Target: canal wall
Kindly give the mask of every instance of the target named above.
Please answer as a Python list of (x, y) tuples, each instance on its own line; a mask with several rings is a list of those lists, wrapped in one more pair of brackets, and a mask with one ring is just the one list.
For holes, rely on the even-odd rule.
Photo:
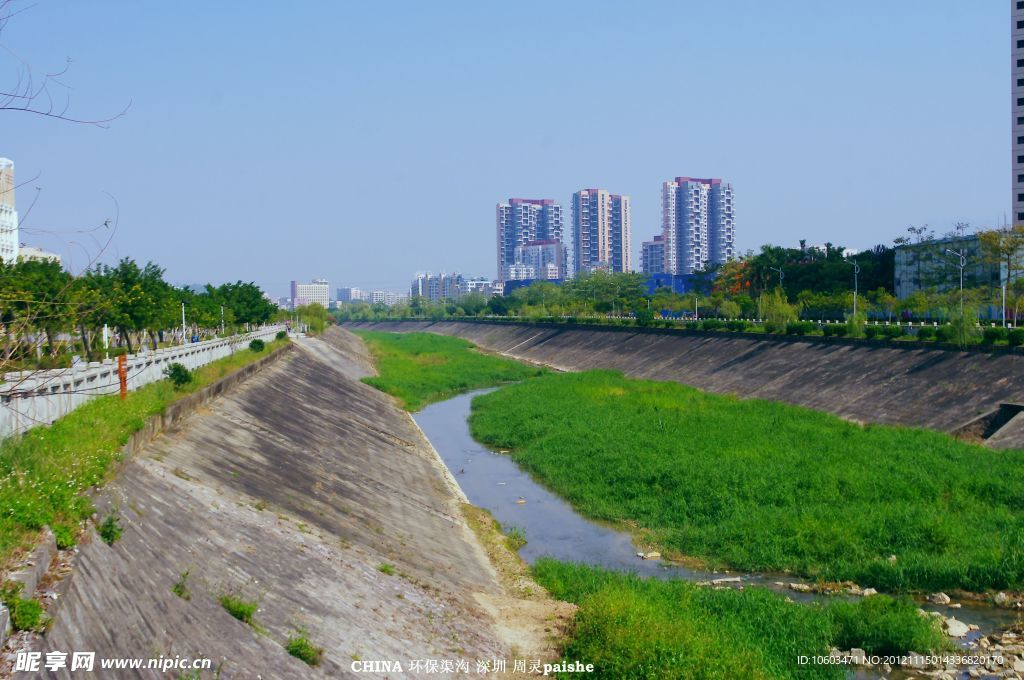
[[(70, 574), (53, 584), (52, 628), (32, 645), (39, 652), (95, 651), (98, 658), (205, 657), (220, 670), (201, 674), (226, 678), (350, 677), (355, 660), (468, 659), (506, 658), (514, 650), (535, 651), (525, 640), (540, 639), (551, 615), (541, 607), (521, 616), (520, 602), (508, 596), (484, 551), (463, 517), (461, 500), (429, 442), (391, 397), (359, 381), (373, 370), (364, 345), (352, 335), (333, 327), (320, 338), (297, 338), (293, 350), (199, 408), (159, 436), (135, 447), (115, 478), (95, 499), (100, 520), (115, 511), (125, 531), (113, 545), (104, 544), (91, 529), (69, 560)], [(320, 665), (312, 669), (287, 653), (285, 643), (300, 632), (325, 652)], [(251, 626), (235, 619), (220, 605), (224, 594), (259, 603)], [(124, 677), (166, 677), (152, 670), (124, 674)], [(72, 677), (66, 668), (51, 676)]]
[[(999, 410), (1000, 404), (1024, 402), (1024, 354), (1011, 352), (993, 353), (956, 351), (917, 344), (871, 343), (829, 338), (795, 338), (663, 329), (453, 321), (429, 322), (403, 321), (399, 322), (349, 323), (345, 327), (405, 332), (425, 331), (462, 337), (487, 350), (565, 370), (614, 369), (632, 377), (676, 381), (707, 391), (782, 401), (811, 408), (861, 422), (921, 426), (953, 433), (977, 417)], [(1005, 445), (1024, 446), (1023, 424), (1015, 417), (1013, 435), (994, 437)]]

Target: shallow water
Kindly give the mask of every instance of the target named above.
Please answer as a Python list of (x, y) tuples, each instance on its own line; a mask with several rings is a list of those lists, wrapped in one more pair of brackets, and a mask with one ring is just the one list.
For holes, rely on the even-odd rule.
[[(740, 577), (742, 583), (724, 583), (729, 586), (762, 586), (781, 592), (797, 601), (829, 599), (834, 596), (800, 593), (775, 585), (780, 581), (788, 583), (801, 581), (791, 576), (699, 571), (666, 564), (659, 560), (644, 560), (637, 557), (638, 550), (628, 533), (589, 520), (580, 515), (566, 502), (536, 482), (508, 456), (490, 451), (471, 438), (467, 421), (473, 397), (491, 390), (480, 390), (430, 405), (413, 416), (456, 479), (471, 504), (488, 509), (504, 528), (518, 527), (524, 530), (528, 542), (518, 553), (530, 564), (545, 555), (563, 561), (585, 563), (646, 576), (704, 581)], [(965, 602), (960, 609), (922, 603), (922, 608), (978, 625), (984, 633), (1002, 630), (1015, 623), (1017, 612)]]

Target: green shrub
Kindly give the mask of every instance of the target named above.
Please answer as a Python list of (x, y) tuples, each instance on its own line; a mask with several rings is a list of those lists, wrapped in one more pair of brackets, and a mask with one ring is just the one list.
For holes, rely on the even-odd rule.
[(922, 341), (935, 339), (936, 335), (936, 328), (932, 326), (923, 326), (918, 329), (917, 334), (917, 339)]
[(527, 543), (525, 531), (519, 527), (511, 527), (507, 532), (506, 543), (509, 548), (514, 552), (518, 551), (522, 547)]
[(895, 339), (904, 335), (902, 327), (898, 325), (887, 325), (881, 327), (882, 336), (888, 339)]
[(861, 311), (856, 314), (852, 314), (848, 315), (846, 323), (847, 331), (847, 335), (854, 338), (860, 338), (865, 336), (866, 316)]
[(264, 341), (260, 339), (253, 339), (248, 346), (251, 351), (258, 353), (264, 351), (265, 347)]
[(286, 645), (286, 649), (290, 655), (300, 659), (310, 666), (317, 666), (320, 662), (324, 651), (323, 648), (315, 646), (306, 636), (305, 633), (300, 631), (289, 637)]
[(377, 568), (381, 573), (388, 575), (395, 575), (396, 571), (394, 566), (388, 563), (380, 563)]
[(275, 339), (279, 341), (284, 340), (287, 338), (287, 331), (281, 330), (276, 333), (275, 338)]
[(163, 373), (171, 382), (176, 388), (180, 388), (189, 383), (194, 379), (193, 373), (182, 364), (176, 362), (171, 364), (164, 369)]
[(121, 536), (123, 532), (123, 528), (119, 523), (116, 511), (110, 513), (100, 524), (98, 528), (98, 532), (102, 540), (108, 545), (113, 545)]
[(794, 321), (786, 324), (785, 331), (787, 335), (809, 335), (815, 330), (816, 326), (813, 322), (807, 321)]
[(721, 320), (713, 318), (707, 319), (702, 322), (702, 329), (708, 331), (714, 331), (721, 330), (725, 325)]
[(222, 607), (233, 617), (247, 624), (252, 624), (254, 615), (258, 608), (258, 602), (254, 601), (248, 601), (236, 596), (225, 594), (220, 597), (219, 601)]
[(921, 617), (917, 611), (918, 606), (909, 597), (897, 598), (876, 595), (864, 598), (856, 602), (839, 602), (831, 604), (828, 608), (833, 624), (833, 644), (841, 649), (862, 648), (869, 654), (884, 655), (896, 655), (912, 650), (940, 651), (949, 646), (948, 640), (933, 619)]
[(1013, 347), (1024, 345), (1024, 329), (1014, 329), (1009, 331), (1007, 340), (1009, 345)]
[(983, 340), (984, 344), (991, 345), (999, 342), (1003, 342), (1007, 341), (1009, 333), (1007, 329), (1003, 327), (988, 327), (983, 330)]
[(942, 325), (935, 328), (935, 339), (940, 342), (951, 342), (954, 336), (954, 332), (949, 325)]
[(696, 321), (687, 321), (683, 324), (686, 329), (691, 330), (699, 330), (700, 327), (700, 323)]
[(867, 339), (874, 339), (879, 336), (881, 331), (880, 327), (875, 326), (871, 325), (866, 325), (863, 330), (863, 336)]
[(729, 330), (738, 332), (742, 332), (747, 330), (749, 326), (749, 322), (743, 319), (732, 319), (726, 322), (726, 326)]

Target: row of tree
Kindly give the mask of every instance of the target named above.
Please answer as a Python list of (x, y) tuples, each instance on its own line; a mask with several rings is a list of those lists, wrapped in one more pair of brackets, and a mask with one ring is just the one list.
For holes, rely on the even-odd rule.
[[(693, 292), (679, 295), (664, 287), (649, 293), (642, 274), (591, 272), (559, 284), (539, 281), (490, 300), (476, 293), (456, 299), (433, 303), (423, 298), (412, 298), (408, 304), (388, 308), (382, 304), (359, 303), (345, 306), (334, 314), (340, 319), (375, 319), (399, 317), (441, 318), (488, 315), (540, 317), (553, 315), (578, 316), (611, 314), (719, 316), (725, 318), (764, 318), (764, 295), (779, 290), (798, 316), (809, 319), (843, 319), (853, 313), (856, 281), (857, 312), (888, 320), (903, 319), (946, 319), (961, 300), (956, 267), (933, 268), (935, 280), (901, 301), (895, 296), (896, 248), (884, 244), (852, 255), (839, 245), (809, 246), (802, 240), (796, 248), (768, 245), (719, 267), (693, 276)], [(1009, 318), (1018, 319), (1024, 309), (1024, 226), (979, 232), (972, 264), (1003, 271), (1010, 284), (1005, 292)], [(966, 279), (963, 302), (973, 310), (1001, 306), (1003, 291), (990, 280)], [(907, 236), (896, 239), (895, 245), (915, 245), (915, 256), (941, 258), (948, 244), (925, 227), (910, 227)], [(959, 224), (946, 238), (961, 237), (968, 225)]]
[(15, 263), (0, 264), (0, 317), (4, 330), (4, 359), (28, 355), (32, 345), (45, 345), (48, 354), (58, 354), (64, 346), (77, 345), (89, 357), (99, 349), (97, 339), (105, 326), (130, 353), (146, 341), (155, 349), (168, 331), (177, 332), (182, 326), (182, 304), (188, 332), (203, 334), (248, 324), (259, 324), (271, 320), (277, 310), (256, 284), (238, 281), (217, 286), (207, 285), (201, 290), (175, 287), (164, 279), (164, 269), (151, 262), (142, 266), (127, 257), (114, 265), (99, 265), (75, 277), (54, 261), (21, 260)]

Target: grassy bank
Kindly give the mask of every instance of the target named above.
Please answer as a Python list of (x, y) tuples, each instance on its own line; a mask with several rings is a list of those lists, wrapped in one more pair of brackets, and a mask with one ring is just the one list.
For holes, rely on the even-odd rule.
[(773, 678), (843, 678), (844, 666), (798, 664), (798, 656), (827, 655), (830, 645), (843, 649), (859, 647), (870, 653), (883, 654), (942, 649), (949, 644), (933, 623), (917, 614), (915, 603), (877, 595), (855, 603), (833, 602), (823, 606), (789, 603), (782, 597), (764, 589), (714, 590), (678, 580), (649, 579), (544, 559), (534, 566), (535, 577), (554, 597), (579, 604), (576, 620), (562, 654), (566, 660), (594, 663), (597, 678)]
[(544, 373), (544, 369), (530, 367), (515, 361), (478, 352), (472, 343), (458, 338), (427, 333), (391, 333), (368, 331), (355, 331), (367, 344), (374, 357), (379, 376), (362, 379), (366, 383), (398, 398), (407, 410), (415, 411), (432, 402), (443, 400), (462, 392), (519, 380)]
[(474, 437), (496, 448), (511, 449), (516, 460), (590, 517), (640, 526), (644, 536), (668, 552), (749, 571), (789, 571), (824, 580), (852, 580), (884, 590), (1024, 588), (1024, 453), (1017, 451), (993, 451), (931, 431), (883, 426), (862, 427), (827, 414), (785, 404), (708, 394), (674, 383), (631, 380), (609, 370), (573, 374), (550, 374), (476, 398), (470, 423)]
[(93, 513), (92, 503), (84, 493), (91, 487), (104, 483), (129, 436), (143, 427), (147, 418), (159, 413), (172, 402), (267, 354), (288, 341), (281, 340), (268, 344), (264, 351), (258, 353), (245, 349), (194, 371), (194, 380), (181, 390), (175, 390), (166, 379), (129, 393), (124, 402), (116, 395), (94, 398), (51, 425), (34, 428), (23, 435), (0, 442), (0, 567), (7, 567), (22, 548), (30, 546), (38, 531), (46, 524), (52, 527), (61, 547), (72, 544), (80, 522)]

